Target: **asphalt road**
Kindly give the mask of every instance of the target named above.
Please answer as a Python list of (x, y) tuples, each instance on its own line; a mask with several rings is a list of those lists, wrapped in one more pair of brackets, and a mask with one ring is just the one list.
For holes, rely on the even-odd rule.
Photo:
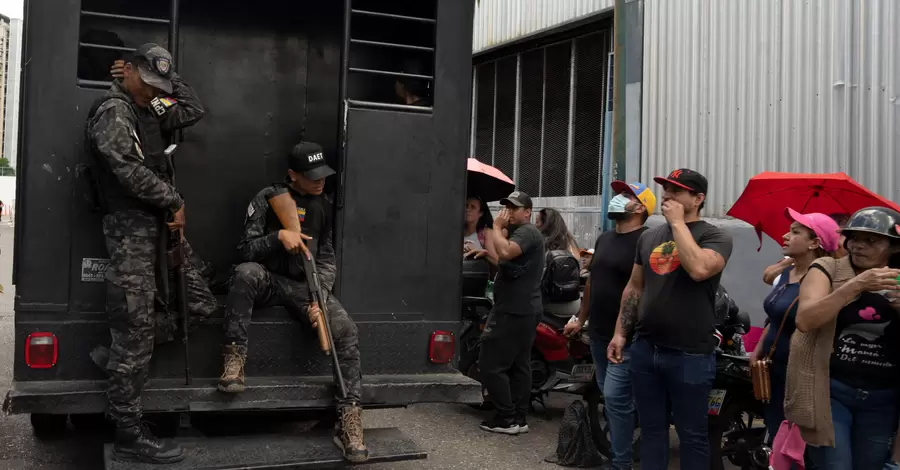
[[(398, 427), (415, 440), (428, 454), (428, 460), (363, 466), (359, 468), (419, 469), (428, 468), (453, 469), (548, 469), (561, 467), (544, 462), (544, 458), (554, 453), (563, 411), (572, 398), (560, 395), (549, 398), (547, 414), (537, 413), (529, 418), (531, 433), (514, 437), (489, 434), (478, 430), (478, 423), (488, 415), (464, 405), (425, 404), (397, 410), (374, 410), (363, 413), (366, 428), (383, 427)], [(102, 468), (102, 444), (111, 438), (103, 432), (77, 432), (71, 430), (61, 438), (45, 441), (34, 438), (28, 415), (0, 416), (0, 469), (94, 470)], [(13, 227), (6, 221), (0, 221), (0, 282), (6, 291), (0, 297), (0, 395), (5, 396), (12, 376), (13, 340), (13, 307), (14, 289), (11, 284)], [(671, 468), (678, 468), (677, 441), (673, 432)], [(271, 425), (281, 427), (284, 423)]]

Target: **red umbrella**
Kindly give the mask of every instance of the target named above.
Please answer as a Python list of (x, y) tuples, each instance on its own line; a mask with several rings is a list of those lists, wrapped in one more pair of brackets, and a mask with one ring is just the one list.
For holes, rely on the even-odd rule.
[(479, 196), (487, 202), (496, 201), (508, 196), (515, 188), (515, 183), (500, 170), (492, 166), (483, 163), (474, 158), (468, 158), (467, 165), (467, 194), (470, 196)]
[(900, 206), (870, 191), (843, 172), (822, 174), (813, 174), (770, 172), (763, 172), (751, 178), (742, 194), (726, 214), (744, 221), (754, 226), (760, 239), (760, 249), (762, 244), (762, 232), (779, 242), (790, 227), (791, 222), (784, 216), (784, 207), (789, 207), (801, 213), (820, 212), (828, 215), (837, 214), (845, 214), (850, 215), (862, 208), (872, 206), (884, 206), (900, 211)]

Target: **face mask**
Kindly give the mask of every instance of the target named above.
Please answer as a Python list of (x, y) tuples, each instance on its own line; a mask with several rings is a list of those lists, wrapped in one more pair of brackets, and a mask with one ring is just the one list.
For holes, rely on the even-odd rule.
[(608, 218), (614, 220), (621, 220), (627, 217), (632, 211), (628, 210), (627, 206), (630, 201), (627, 197), (621, 194), (618, 194), (608, 202)]

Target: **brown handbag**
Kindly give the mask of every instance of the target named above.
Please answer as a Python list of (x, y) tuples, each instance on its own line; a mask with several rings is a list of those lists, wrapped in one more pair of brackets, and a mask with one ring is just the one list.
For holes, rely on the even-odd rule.
[(764, 403), (769, 403), (771, 396), (770, 367), (777, 343), (787, 318), (799, 300), (798, 296), (790, 305), (786, 311), (780, 325), (774, 341), (766, 357), (757, 361), (751, 365), (750, 372), (753, 388), (754, 397)]

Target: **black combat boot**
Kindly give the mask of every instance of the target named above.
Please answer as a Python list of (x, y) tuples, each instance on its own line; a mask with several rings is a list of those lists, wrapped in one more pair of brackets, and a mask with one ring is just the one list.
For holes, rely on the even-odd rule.
[(168, 464), (178, 462), (185, 458), (182, 447), (172, 440), (160, 439), (154, 436), (144, 423), (126, 428), (117, 428), (114, 446), (115, 459), (121, 461), (142, 462), (156, 464)]
[(339, 420), (336, 424), (334, 439), (335, 444), (343, 451), (344, 457), (347, 460), (354, 463), (360, 463), (368, 460), (368, 451), (364, 443), (363, 432), (363, 426), (361, 418), (361, 408), (357, 403), (352, 404), (339, 407)]
[(244, 378), (244, 367), (246, 360), (246, 346), (232, 345), (225, 346), (224, 359), (224, 371), (219, 381), (218, 390), (227, 393), (239, 393), (245, 391)]

